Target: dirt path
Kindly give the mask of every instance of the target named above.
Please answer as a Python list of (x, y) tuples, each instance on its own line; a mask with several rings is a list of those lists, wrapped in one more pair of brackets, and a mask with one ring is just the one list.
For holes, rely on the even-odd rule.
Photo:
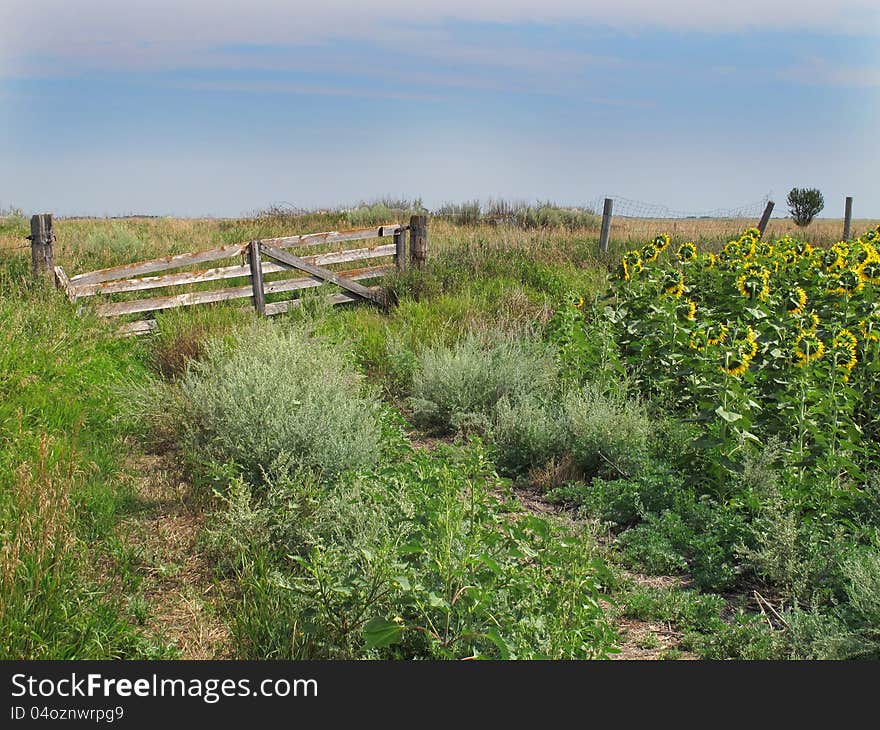
[[(695, 655), (680, 648), (681, 635), (673, 624), (661, 622), (648, 622), (623, 616), (625, 606), (615, 606), (603, 602), (603, 608), (610, 617), (617, 628), (620, 636), (619, 653), (611, 656), (616, 660), (698, 659)], [(518, 500), (524, 509), (541, 517), (572, 522), (569, 512), (559, 505), (548, 502), (539, 489), (531, 488), (514, 490)], [(671, 576), (649, 576), (624, 570), (625, 578), (637, 585), (655, 587), (668, 587), (681, 584), (681, 579)]]
[(135, 508), (120, 524), (120, 535), (125, 544), (133, 549), (137, 561), (134, 570), (141, 579), (140, 592), (143, 599), (144, 630), (158, 641), (174, 644), (183, 659), (230, 658), (228, 628), (220, 617), (218, 589), (210, 567), (196, 548), (196, 542), (204, 521), (204, 515), (194, 502), (190, 486), (180, 479), (167, 456), (134, 454), (128, 465), (133, 481)]
[[(618, 660), (661, 660), (665, 659), (692, 660), (700, 659), (696, 655), (681, 648), (681, 634), (673, 623), (660, 621), (646, 621), (624, 616), (625, 605), (617, 607), (609, 607), (621, 636), (620, 653), (611, 658)], [(627, 580), (638, 586), (653, 588), (684, 588), (682, 578), (675, 576), (651, 576), (627, 570), (623, 572)]]
[[(129, 515), (120, 523), (120, 537), (135, 555), (134, 571), (139, 578), (145, 632), (160, 642), (174, 645), (183, 659), (232, 658), (229, 629), (220, 616), (220, 588), (212, 576), (212, 569), (196, 546), (204, 521), (204, 513), (194, 499), (189, 484), (181, 480), (169, 456), (134, 453), (128, 464), (135, 504)], [(624, 607), (605, 604), (605, 608), (621, 635), (620, 652), (611, 658), (619, 660), (695, 659), (694, 655), (680, 649), (681, 636), (673, 625), (661, 622), (647, 622), (623, 616)], [(569, 521), (568, 513), (558, 505), (548, 503), (538, 489), (519, 489), (514, 492), (524, 509), (545, 518)], [(626, 578), (639, 585), (664, 586), (679, 579), (671, 577), (656, 577), (626, 572)], [(412, 439), (413, 447), (431, 450), (442, 439)]]

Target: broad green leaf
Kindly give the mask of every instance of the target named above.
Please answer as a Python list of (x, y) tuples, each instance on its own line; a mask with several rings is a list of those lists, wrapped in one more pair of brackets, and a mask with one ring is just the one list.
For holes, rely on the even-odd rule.
[(367, 648), (381, 648), (390, 646), (401, 641), (403, 633), (403, 626), (387, 619), (380, 617), (375, 617), (368, 622), (364, 627), (363, 632)]
[(738, 413), (725, 410), (723, 406), (719, 406), (715, 409), (715, 413), (720, 417), (726, 421), (730, 423), (734, 423), (738, 421), (742, 418), (742, 415)]

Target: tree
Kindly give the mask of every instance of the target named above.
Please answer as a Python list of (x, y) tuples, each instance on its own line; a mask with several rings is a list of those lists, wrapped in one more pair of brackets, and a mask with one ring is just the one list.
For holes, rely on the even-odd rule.
[(824, 199), (819, 189), (794, 188), (789, 192), (787, 201), (794, 222), (799, 226), (804, 227), (810, 224), (817, 214), (824, 209)]

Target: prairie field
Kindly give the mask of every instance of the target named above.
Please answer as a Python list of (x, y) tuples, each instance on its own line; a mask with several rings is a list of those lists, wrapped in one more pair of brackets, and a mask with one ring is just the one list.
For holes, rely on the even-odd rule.
[[(515, 225), (432, 217), (427, 262), (381, 279), (392, 306), (327, 305), (330, 284), (315, 289), (291, 312), (261, 319), (247, 300), (159, 311), (155, 334), (118, 338), (113, 321), (96, 316), (93, 298), (70, 303), (61, 291), (31, 277), (27, 219), (10, 215), (0, 224), (0, 658), (495, 659), (880, 659), (880, 363), (880, 229), (876, 220), (854, 220), (851, 241), (840, 243), (842, 220), (818, 219), (804, 229), (774, 218), (762, 238), (751, 220), (614, 218), (609, 252), (598, 253), (599, 218), (560, 214)], [(407, 222), (410, 212), (378, 208), (348, 212), (272, 213), (239, 219), (55, 219), (55, 261), (68, 275), (226, 244), (280, 236)]]

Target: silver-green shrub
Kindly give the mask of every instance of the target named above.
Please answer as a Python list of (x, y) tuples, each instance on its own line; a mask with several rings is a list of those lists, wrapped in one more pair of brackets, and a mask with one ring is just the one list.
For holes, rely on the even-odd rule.
[(547, 392), (554, 388), (556, 380), (556, 365), (552, 354), (542, 343), (520, 338), (502, 338), (487, 342), (471, 335), (451, 347), (437, 346), (421, 352), (418, 375), (414, 380), (410, 402), (416, 425), (442, 433), (463, 430), (490, 431), (496, 406), (503, 398), (513, 405), (532, 395)]
[(308, 469), (330, 479), (344, 470), (372, 465), (378, 459), (380, 434), (378, 399), (364, 390), (363, 378), (351, 369), (333, 349), (299, 331), (263, 325), (244, 332), (232, 346), (216, 341), (210, 344), (204, 362), (194, 363), (180, 383), (185, 405), (183, 443), (197, 459), (220, 464), (232, 463), (250, 483), (263, 483), (267, 474), (280, 476)]
[(567, 448), (567, 434), (556, 403), (548, 403), (536, 395), (511, 403), (506, 397), (497, 404), (492, 440), (497, 464), (504, 472), (512, 474), (524, 474), (534, 467), (545, 466), (551, 459), (563, 455)]
[(564, 397), (561, 404), (561, 417), (567, 437), (567, 445), (576, 464), (587, 476), (609, 470), (621, 476), (633, 476), (649, 456), (654, 428), (642, 404), (635, 400), (621, 395), (610, 395), (588, 385), (580, 389), (570, 391)]

